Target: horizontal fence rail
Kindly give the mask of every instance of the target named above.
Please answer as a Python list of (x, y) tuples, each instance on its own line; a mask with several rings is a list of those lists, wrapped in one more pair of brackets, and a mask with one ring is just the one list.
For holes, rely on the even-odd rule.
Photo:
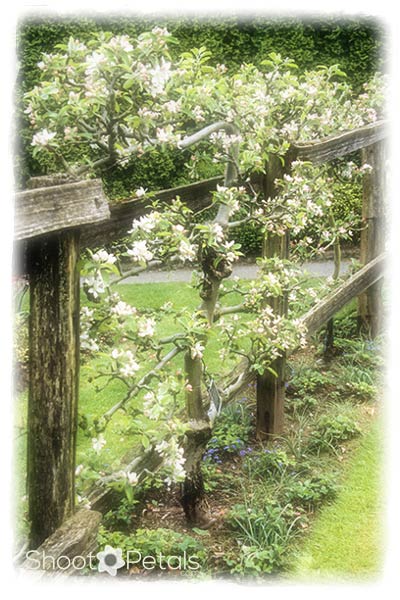
[[(15, 205), (15, 229), (14, 236), (15, 240), (24, 240), (84, 225), (90, 223), (92, 227), (96, 223), (110, 220), (110, 211), (108, 201), (104, 194), (101, 180), (89, 180), (70, 183), (59, 184), (27, 190), (16, 194)], [(47, 178), (37, 178), (43, 180)]]
[[(82, 227), (81, 232), (81, 248), (87, 247), (92, 248), (101, 245), (116, 241), (126, 235), (132, 225), (132, 221), (151, 211), (151, 204), (147, 198), (141, 199), (134, 198), (110, 206), (110, 218), (94, 226)], [(191, 184), (176, 187), (155, 192), (153, 197), (163, 202), (170, 201), (178, 196), (187, 206), (195, 212), (207, 207), (211, 204), (211, 192), (215, 190), (218, 183), (223, 182), (223, 177), (219, 176)]]
[(293, 161), (296, 160), (310, 161), (314, 164), (321, 164), (344, 156), (353, 152), (367, 147), (387, 137), (387, 122), (382, 120), (354, 130), (313, 142), (293, 144), (289, 153)]

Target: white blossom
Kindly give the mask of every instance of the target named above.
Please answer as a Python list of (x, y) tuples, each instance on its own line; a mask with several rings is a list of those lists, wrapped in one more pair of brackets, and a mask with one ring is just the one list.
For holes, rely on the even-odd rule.
[(175, 140), (175, 136), (173, 132), (172, 126), (169, 125), (164, 128), (157, 128), (156, 131), (156, 136), (159, 142), (163, 143), (167, 143)]
[(155, 26), (151, 31), (152, 34), (157, 36), (158, 37), (162, 37), (166, 38), (171, 36), (171, 34), (166, 28), (158, 27), (160, 26)]
[(367, 163), (365, 163), (361, 166), (360, 171), (362, 173), (369, 173), (373, 171), (373, 167), (369, 164)]
[(87, 66), (85, 72), (85, 74), (90, 76), (98, 72), (99, 66), (103, 63), (107, 62), (107, 59), (105, 55), (96, 51), (86, 58), (85, 63)]
[(165, 453), (166, 449), (168, 449), (169, 445), (167, 441), (163, 440), (162, 442), (158, 443), (155, 447), (156, 452), (162, 455)]
[(174, 114), (178, 113), (181, 107), (181, 103), (180, 99), (179, 101), (170, 100), (163, 105), (163, 108), (169, 112), (173, 113)]
[(133, 47), (129, 40), (129, 37), (126, 35), (122, 35), (120, 36), (116, 36), (111, 39), (108, 44), (111, 48), (118, 49), (116, 50), (121, 49), (127, 52), (133, 51)]
[(136, 361), (132, 352), (128, 350), (124, 354), (122, 358), (127, 361), (121, 365), (119, 369), (120, 374), (125, 377), (130, 377), (134, 376), (137, 371), (139, 370), (140, 366)]
[(164, 58), (161, 58), (161, 62), (154, 67), (154, 68), (149, 70), (149, 72), (151, 79), (150, 94), (154, 97), (164, 92), (165, 85), (171, 75), (170, 66), (171, 68), (171, 63), (164, 60)]
[(193, 360), (197, 358), (202, 358), (204, 349), (204, 345), (199, 342), (196, 342), (191, 348), (191, 357)]
[(135, 196), (139, 198), (144, 197), (146, 194), (146, 189), (142, 187), (139, 187), (135, 192)]
[(49, 142), (53, 139), (55, 138), (56, 134), (55, 132), (48, 131), (46, 128), (38, 132), (33, 136), (31, 144), (33, 146), (44, 147), (48, 146)]
[(120, 301), (110, 309), (112, 314), (119, 316), (129, 316), (137, 313), (136, 308), (130, 305), (123, 301)]
[(135, 485), (137, 484), (139, 480), (138, 476), (136, 472), (131, 472), (127, 474), (128, 480), (131, 485)]
[(132, 257), (134, 261), (141, 262), (146, 262), (150, 261), (153, 257), (153, 253), (148, 249), (146, 239), (141, 241), (137, 241), (133, 242), (132, 248), (128, 249), (127, 253)]
[(138, 333), (139, 337), (151, 337), (154, 335), (155, 329), (155, 320), (152, 318), (146, 318), (138, 322)]
[(180, 244), (179, 245), (179, 258), (183, 261), (193, 261), (196, 257), (196, 247), (185, 240), (181, 240)]
[(83, 280), (83, 284), (88, 288), (88, 293), (92, 295), (95, 299), (101, 294), (105, 293), (105, 283), (102, 276), (99, 270), (96, 274), (88, 277)]
[(223, 229), (221, 225), (217, 223), (213, 223), (211, 227), (211, 231), (214, 237), (216, 242), (222, 242), (224, 239), (224, 233)]
[(144, 233), (149, 233), (155, 228), (160, 217), (159, 213), (153, 212), (148, 215), (141, 216), (139, 219), (135, 219), (132, 223), (132, 229), (127, 233), (134, 233), (139, 230), (146, 232)]
[(99, 346), (96, 340), (90, 337), (88, 331), (83, 331), (80, 335), (80, 345), (82, 350), (87, 350), (92, 352), (96, 352), (99, 350)]
[(228, 262), (231, 263), (237, 260), (238, 260), (239, 256), (232, 250), (230, 249), (234, 246), (235, 242), (233, 241), (229, 241), (231, 242), (226, 242), (224, 245), (224, 249), (227, 250), (226, 256), (225, 257)]
[(101, 433), (98, 438), (92, 438), (92, 447), (94, 451), (98, 454), (102, 449), (106, 443), (106, 441), (102, 435)]
[(115, 263), (117, 259), (113, 254), (109, 253), (105, 250), (100, 250), (98, 251), (92, 255), (92, 260), (97, 263), (102, 264), (110, 264), (110, 265)]

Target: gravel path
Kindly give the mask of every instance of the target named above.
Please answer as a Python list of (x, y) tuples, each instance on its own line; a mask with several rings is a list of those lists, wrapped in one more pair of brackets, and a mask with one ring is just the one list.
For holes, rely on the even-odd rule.
[[(135, 283), (139, 284), (146, 283), (186, 282), (191, 282), (192, 270), (183, 268), (171, 271), (159, 270), (156, 269), (144, 272), (136, 276), (125, 279), (122, 283)], [(325, 277), (332, 275), (334, 266), (333, 261), (316, 261), (314, 262), (304, 263), (303, 267), (304, 271), (314, 276)], [(252, 279), (256, 278), (258, 269), (256, 265), (248, 264), (239, 264), (233, 267), (233, 275), (243, 279)], [(346, 272), (350, 264), (350, 260), (343, 260), (341, 264), (341, 275)]]

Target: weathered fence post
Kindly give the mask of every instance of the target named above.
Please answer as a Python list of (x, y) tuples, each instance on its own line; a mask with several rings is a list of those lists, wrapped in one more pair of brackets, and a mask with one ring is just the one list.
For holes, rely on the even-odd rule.
[(79, 232), (74, 230), (53, 235), (41, 242), (30, 244), (30, 312), (29, 345), (30, 368), (29, 375), (28, 442), (28, 478), (29, 516), (31, 524), (31, 545), (35, 547), (51, 534), (73, 512), (75, 491), (74, 482), (75, 448), (79, 375), (79, 276), (77, 265), (79, 254)]
[(109, 216), (108, 204), (103, 194), (100, 181), (90, 181), (54, 185), (54, 180), (40, 179), (40, 188), (35, 181), (32, 189), (16, 195), (16, 239), (26, 242), (25, 268), (29, 276), (30, 288), (30, 316), (29, 349), (30, 370), (28, 416), (28, 465), (27, 480), (30, 526), (30, 547), (35, 548), (54, 532), (73, 511), (75, 498), (74, 480), (79, 368), (79, 229), (80, 225), (103, 220)]
[[(268, 370), (257, 375), (256, 390), (257, 409), (256, 414), (256, 438), (262, 440), (269, 436), (281, 433), (283, 426), (285, 391), (285, 372), (286, 358), (282, 356), (274, 361), (271, 366), (277, 375)], [(279, 157), (272, 154), (267, 165), (267, 172), (264, 178), (264, 196), (266, 200), (274, 198), (277, 194), (275, 180), (280, 179), (287, 170), (288, 161), (284, 166)], [(289, 258), (289, 237), (288, 233), (281, 235), (266, 233), (263, 244), (263, 258), (278, 257), (284, 259)], [(274, 310), (275, 314), (285, 315), (287, 311), (287, 298), (270, 298), (265, 300)]]
[[(361, 233), (360, 256), (361, 263), (365, 265), (384, 251), (385, 181), (385, 141), (379, 141), (362, 149), (362, 162), (368, 164), (372, 167), (372, 171), (366, 173), (364, 177), (363, 188), (362, 220), (365, 227)], [(382, 281), (380, 280), (358, 297), (358, 320), (360, 329), (367, 331), (373, 338), (380, 332), (382, 325), (383, 306), (382, 299)]]

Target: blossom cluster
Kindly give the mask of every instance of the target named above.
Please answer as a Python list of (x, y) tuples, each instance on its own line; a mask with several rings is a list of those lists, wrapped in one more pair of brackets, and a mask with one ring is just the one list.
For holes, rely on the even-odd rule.
[(185, 476), (184, 464), (185, 464), (184, 450), (178, 443), (176, 439), (173, 436), (169, 441), (164, 440), (156, 445), (155, 449), (163, 457), (163, 466), (167, 473), (168, 473), (164, 480), (169, 487), (174, 482), (184, 481)]
[(45, 53), (38, 64), (41, 74), (41, 82), (25, 95), (26, 104), (24, 112), (35, 130), (32, 139), (34, 154), (40, 159), (41, 153), (54, 152), (55, 157), (68, 156), (73, 143), (87, 146), (80, 157), (93, 162), (99, 149), (115, 159), (127, 159), (133, 154), (142, 154), (150, 145), (169, 143), (176, 144), (181, 136), (172, 124), (161, 124), (179, 111), (179, 101), (169, 97), (168, 89), (176, 70), (169, 58), (168, 42), (171, 37), (166, 29), (154, 27), (152, 31), (141, 34), (135, 41), (126, 35), (113, 35), (109, 33), (100, 33), (86, 44), (71, 37), (67, 43), (58, 45), (59, 51), (51, 54)]

